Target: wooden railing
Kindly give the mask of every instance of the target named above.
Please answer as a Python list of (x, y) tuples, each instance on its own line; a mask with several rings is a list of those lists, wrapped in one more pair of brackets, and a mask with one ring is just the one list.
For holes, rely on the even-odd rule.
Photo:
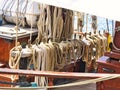
[[(80, 82), (67, 84), (55, 86), (50, 86), (42, 87), (43, 88), (51, 88), (66, 87), (70, 86), (81, 85), (86, 84), (99, 82), (105, 80), (113, 79), (116, 78), (120, 78), (120, 74), (109, 74), (93, 73), (80, 73), (66, 72), (62, 72), (46, 71), (38, 71), (28, 70), (12, 69), (4, 68), (0, 68), (0, 74), (4, 74), (13, 75), (11, 74), (18, 75), (23, 75), (38, 76), (42, 76), (52, 78), (73, 78), (80, 79), (82, 78), (87, 79), (89, 80), (82, 81)], [(7, 87), (0, 87), (0, 89), (6, 89), (17, 90), (21, 89), (20, 90), (26, 89), (25, 90), (30, 88), (28, 87), (29, 88), (25, 87), (18, 87), (20, 88), (13, 87), (15, 88)], [(43, 90), (47, 90), (45, 89), (40, 89), (41, 87), (30, 87), (35, 90), (37, 89), (38, 90), (38, 89)]]

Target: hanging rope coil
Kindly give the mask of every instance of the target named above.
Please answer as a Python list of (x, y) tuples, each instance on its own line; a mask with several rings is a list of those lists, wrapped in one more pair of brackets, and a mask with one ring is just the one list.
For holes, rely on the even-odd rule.
[[(15, 68), (18, 69), (19, 63), (21, 56), (22, 46), (20, 45), (16, 45), (18, 46), (14, 47), (10, 50), (9, 59), (9, 64), (10, 68), (15, 69)], [(13, 52), (15, 52), (14, 56), (13, 53)]]
[[(63, 40), (67, 39), (71, 39), (73, 32), (74, 28), (73, 30), (73, 12), (69, 10), (65, 10), (61, 8), (56, 7), (48, 6), (41, 5), (41, 11), (42, 11), (40, 15), (40, 17), (38, 21), (38, 30), (39, 28), (38, 33), (38, 38), (40, 42), (45, 38), (48, 39), (45, 41), (49, 41), (47, 40), (50, 39), (55, 42), (61, 42)], [(53, 12), (53, 16), (52, 14)]]

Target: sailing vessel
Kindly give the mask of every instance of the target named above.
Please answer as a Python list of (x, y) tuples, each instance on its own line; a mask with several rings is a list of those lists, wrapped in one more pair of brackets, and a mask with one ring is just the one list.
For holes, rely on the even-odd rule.
[[(16, 82), (10, 84), (17, 84), (18, 80), (22, 80), (26, 83), (25, 81), (27, 80), (31, 81), (35, 81), (38, 86), (45, 87), (52, 84), (53, 86), (53, 81), (54, 81), (56, 77), (65, 77), (65, 75), (70, 78), (70, 76), (73, 77), (82, 77), (84, 74), (81, 76), (77, 73), (74, 73), (77, 75), (73, 76), (75, 74), (71, 73), (62, 74), (60, 72), (78, 72), (79, 71), (81, 67), (80, 68), (81, 61), (86, 64), (84, 71), (89, 72), (87, 71), (95, 70), (97, 69), (96, 62), (99, 58), (99, 57), (103, 56), (107, 46), (106, 37), (97, 32), (96, 21), (97, 20), (95, 16), (92, 17), (93, 22), (92, 24), (93, 30), (92, 34), (87, 32), (83, 34), (82, 31), (83, 24), (81, 23), (83, 22), (82, 17), (79, 17), (79, 20), (78, 20), (81, 33), (79, 33), (79, 29), (77, 34), (79, 37), (79, 39), (73, 38), (74, 28), (74, 21), (73, 16), (74, 18), (74, 11), (63, 8), (57, 7), (41, 4), (28, 0), (20, 0), (16, 1), (12, 0), (2, 0), (2, 6), (3, 4), (2, 10), (4, 13), (4, 18), (7, 22), (16, 24), (16, 27), (12, 28), (10, 28), (8, 32), (6, 31), (1, 30), (0, 32), (2, 33), (2, 38), (6, 38), (7, 36), (7, 39), (12, 38), (14, 40), (15, 47), (11, 47), (5, 52), (11, 52), (9, 53), (11, 54), (7, 53), (7, 58), (3, 59), (6, 63), (10, 63), (8, 65), (13, 71), (12, 73), (10, 69), (6, 69), (0, 70), (1, 73), (21, 74), (23, 74), (18, 77), (12, 75), (12, 78), (10, 82)], [(115, 74), (114, 77), (113, 76), (108, 74), (107, 77), (99, 76), (103, 78), (101, 80), (97, 79), (93, 81), (97, 82), (103, 80), (115, 78), (120, 77), (120, 76)], [(59, 73), (63, 76), (55, 75), (57, 76), (49, 75), (50, 74), (56, 73), (54, 72), (51, 73), (49, 72), (47, 74), (42, 71), (57, 71), (57, 75)], [(30, 35), (30, 39), (23, 49), (21, 46), (22, 41), (23, 42), (27, 42), (28, 38), (26, 35)], [(34, 44), (30, 42), (32, 42), (32, 35), (36, 34), (37, 32), (37, 37)], [(33, 32), (27, 33), (25, 26), (30, 27), (30, 31), (34, 31)], [(26, 71), (23, 70), (20, 71), (19, 69), (29, 69), (27, 72), (31, 72), (32, 73), (25, 73)], [(95, 79), (97, 77), (93, 74), (89, 74), (85, 77), (88, 77), (93, 78), (89, 75), (93, 75)], [(29, 77), (24, 77), (23, 73), (24, 74), (27, 75), (35, 75), (35, 77), (27, 76)], [(18, 38), (20, 32), (20, 41), (21, 43), (18, 43)], [(33, 27), (37, 27), (38, 31), (33, 30)], [(29, 13), (29, 10), (32, 10), (32, 13)], [(24, 27), (24, 29), (23, 30), (19, 27)], [(41, 77), (44, 76), (49, 76), (49, 78), (45, 77)], [(35, 72), (30, 70), (34, 70), (39, 72)], [(82, 14), (78, 12), (77, 16), (78, 15)], [(37, 14), (33, 12), (36, 10)], [(3, 30), (5, 28), (1, 26)], [(23, 38), (25, 35), (27, 38)], [(18, 69), (18, 70), (17, 71), (13, 69)], [(55, 78), (51, 78), (52, 76), (55, 77)], [(15, 29), (16, 31), (12, 30)], [(28, 82), (27, 85), (29, 86)], [(13, 18), (16, 17), (16, 19)], [(24, 41), (21, 40), (26, 40)], [(9, 62), (8, 60), (9, 57)], [(43, 73), (41, 74), (38, 73)], [(95, 74), (98, 75), (100, 74)], [(14, 39), (13, 38), (14, 35)]]

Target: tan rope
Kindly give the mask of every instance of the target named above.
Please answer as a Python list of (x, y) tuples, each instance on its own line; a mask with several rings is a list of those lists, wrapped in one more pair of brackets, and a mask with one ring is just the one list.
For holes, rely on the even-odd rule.
[(37, 41), (38, 43), (41, 42), (44, 36), (44, 32), (45, 34), (44, 29), (44, 21), (45, 17), (44, 19), (45, 16), (44, 12), (45, 6), (41, 4), (40, 7), (41, 11), (38, 22), (37, 21), (38, 33)]
[(53, 17), (53, 41), (55, 41), (56, 36), (57, 24), (57, 7), (55, 7)]
[[(19, 63), (21, 56), (22, 46), (19, 44), (17, 44), (17, 47), (13, 47), (10, 51), (9, 56), (9, 67), (13, 69), (19, 69)], [(15, 80), (16, 76), (17, 75), (12, 75), (11, 78), (12, 82)], [(14, 57), (13, 53), (14, 51), (15, 55)]]
[[(33, 21), (33, 14), (31, 17), (31, 28), (30, 32), (31, 30), (30, 35), (30, 45), (32, 40), (32, 36), (33, 24), (32, 19)], [(32, 6), (32, 11), (34, 15), (34, 3)]]
[(77, 16), (77, 28), (78, 32), (82, 32), (82, 29), (84, 25), (84, 14), (79, 12), (76, 12)]

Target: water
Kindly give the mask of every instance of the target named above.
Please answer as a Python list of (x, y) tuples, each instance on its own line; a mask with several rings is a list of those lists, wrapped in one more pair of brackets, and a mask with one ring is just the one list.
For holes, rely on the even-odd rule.
[[(107, 25), (106, 18), (101, 17), (97, 17), (97, 22), (98, 26), (97, 24), (98, 28), (97, 30), (101, 32), (102, 34), (104, 30), (108, 31)], [(115, 24), (113, 20), (108, 19), (108, 22), (109, 32), (112, 36), (114, 28), (115, 25), (113, 24)], [(88, 15), (88, 23), (87, 28), (88, 26), (87, 30), (88, 32), (92, 32), (91, 24), (92, 22), (91, 15)], [(84, 23), (83, 32), (86, 32), (86, 14), (84, 18)], [(77, 26), (77, 17), (75, 17), (75, 26), (74, 26), (76, 30)]]

